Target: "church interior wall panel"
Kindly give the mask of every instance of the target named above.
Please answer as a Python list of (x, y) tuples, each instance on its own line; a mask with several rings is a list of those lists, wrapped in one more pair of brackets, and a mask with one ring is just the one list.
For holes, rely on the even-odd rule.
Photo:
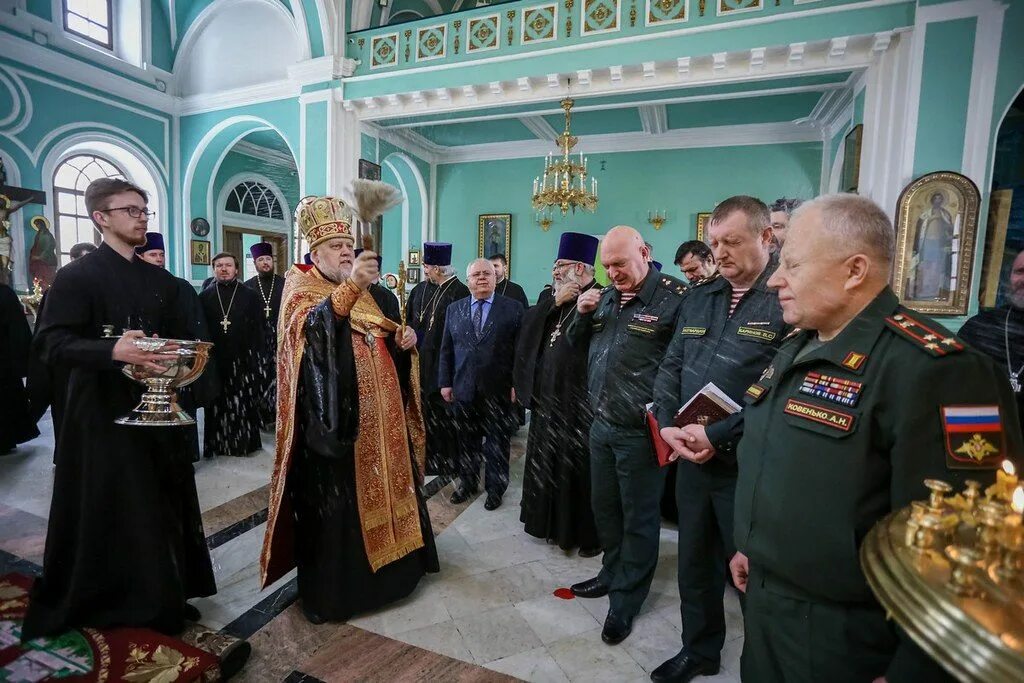
[[(561, 232), (571, 230), (600, 235), (616, 224), (624, 223), (636, 227), (655, 248), (655, 255), (669, 274), (678, 275), (678, 270), (671, 263), (677, 245), (695, 237), (696, 213), (712, 210), (716, 203), (734, 194), (750, 193), (769, 202), (781, 196), (812, 197), (818, 185), (822, 152), (820, 143), (794, 143), (736, 147), (672, 150), (589, 155), (589, 166), (599, 185), (600, 206), (595, 214), (581, 213), (563, 218), (557, 212), (551, 229), (545, 233), (535, 222), (529, 196), (531, 179), (541, 170), (542, 158), (439, 165), (437, 191), (438, 213), (438, 239), (454, 243), (453, 264), (462, 274), (468, 262), (477, 256), (478, 215), (486, 213), (512, 213), (513, 221), (511, 256), (513, 279), (523, 285), (531, 301), (550, 279), (550, 269)], [(647, 210), (666, 209), (670, 218), (659, 232), (647, 222)]]
[(26, 0), (26, 8), (28, 12), (43, 19), (48, 20), (52, 20), (52, 4), (50, 0)]
[(967, 105), (971, 88), (972, 58), (977, 19), (973, 17), (946, 22), (929, 22), (926, 30), (913, 172), (914, 178), (936, 170), (961, 170), (967, 119)]
[(171, 43), (170, 24), (165, 5), (161, 0), (151, 1), (151, 36), (150, 40), (151, 50), (151, 64), (167, 72), (173, 71), (174, 55), (174, 47)]

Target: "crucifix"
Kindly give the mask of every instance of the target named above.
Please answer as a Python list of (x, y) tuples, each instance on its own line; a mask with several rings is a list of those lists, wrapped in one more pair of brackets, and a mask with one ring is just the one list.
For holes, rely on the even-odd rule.
[(270, 317), (271, 309), (268, 302), (268, 304), (264, 307), (265, 316), (268, 320)]
[(14, 267), (12, 258), (13, 248), (10, 219), (11, 215), (27, 205), (32, 203), (45, 205), (46, 201), (45, 193), (38, 191), (7, 185), (7, 174), (2, 159), (0, 159), (0, 284), (11, 284), (13, 279), (13, 271)]
[(225, 334), (228, 332), (228, 328), (231, 324), (231, 321), (225, 316), (219, 324), (221, 325)]

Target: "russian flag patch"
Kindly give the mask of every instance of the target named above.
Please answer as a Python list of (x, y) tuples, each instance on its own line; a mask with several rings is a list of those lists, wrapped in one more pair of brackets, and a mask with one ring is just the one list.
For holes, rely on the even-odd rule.
[(966, 405), (964, 406), (941, 406), (941, 413), (946, 445), (946, 459), (948, 467), (956, 469), (996, 469), (1005, 449), (999, 405)]

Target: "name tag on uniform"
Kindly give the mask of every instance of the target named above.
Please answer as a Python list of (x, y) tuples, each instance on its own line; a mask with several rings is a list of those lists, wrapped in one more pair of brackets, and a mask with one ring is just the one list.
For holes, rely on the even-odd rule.
[(776, 332), (756, 327), (746, 326), (742, 326), (737, 329), (737, 334), (741, 336), (767, 342), (774, 341), (778, 335)]
[(707, 333), (707, 328), (697, 327), (683, 327), (681, 331), (681, 336), (689, 336), (696, 337), (703, 336)]
[(633, 316), (632, 320), (643, 323), (655, 323), (659, 321), (659, 316), (650, 314), (642, 313), (637, 313)]
[(787, 414), (792, 415), (835, 428), (844, 432), (849, 432), (853, 428), (854, 416), (850, 414), (813, 405), (789, 398), (783, 411)]
[(814, 372), (808, 372), (799, 389), (800, 393), (835, 402), (850, 407), (855, 407), (858, 401), (863, 387), (863, 383)]
[(627, 329), (633, 332), (647, 336), (653, 335), (656, 331), (656, 329), (650, 326), (631, 323), (627, 324)]

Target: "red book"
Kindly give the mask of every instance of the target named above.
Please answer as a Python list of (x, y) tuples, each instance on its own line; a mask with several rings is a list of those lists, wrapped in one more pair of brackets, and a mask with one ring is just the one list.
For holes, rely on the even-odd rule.
[(670, 458), (673, 452), (672, 448), (668, 445), (660, 435), (660, 429), (656, 419), (651, 410), (653, 403), (647, 405), (646, 417), (647, 425), (652, 446), (656, 456), (659, 466), (664, 467), (673, 461)]

